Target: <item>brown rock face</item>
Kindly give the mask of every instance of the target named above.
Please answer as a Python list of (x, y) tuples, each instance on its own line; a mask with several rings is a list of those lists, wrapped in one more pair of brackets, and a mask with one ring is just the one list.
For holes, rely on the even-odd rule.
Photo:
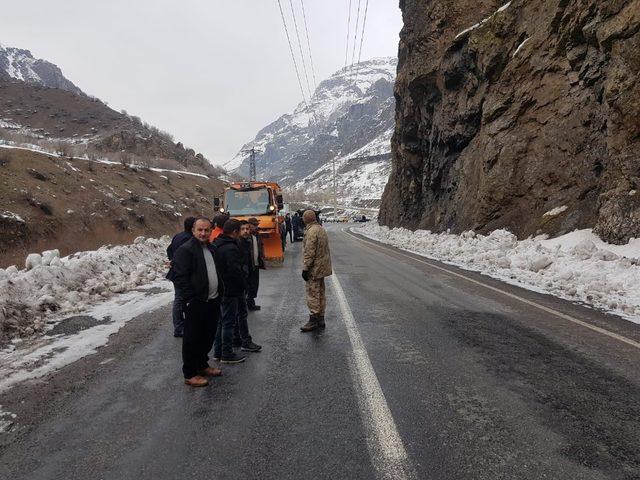
[[(539, 232), (562, 233), (577, 228), (593, 227), (604, 240), (620, 243), (640, 234), (640, 172), (640, 0), (514, 0), (510, 3), (492, 0), (401, 0), (404, 22), (400, 43), (398, 74), (396, 84), (396, 126), (393, 142), (393, 169), (383, 197), (380, 219), (384, 225), (459, 231), (473, 229), (482, 232), (505, 227), (521, 237)], [(554, 209), (562, 213), (544, 215)]]

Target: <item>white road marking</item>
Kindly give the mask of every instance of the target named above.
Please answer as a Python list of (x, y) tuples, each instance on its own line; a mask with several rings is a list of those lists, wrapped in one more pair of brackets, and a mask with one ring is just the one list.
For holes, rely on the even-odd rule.
[(385, 245), (379, 245), (371, 241), (360, 238), (349, 231), (343, 230), (347, 234), (362, 243), (369, 244), (369, 248), (373, 245), (392, 250), (394, 254), (405, 257), (417, 262), (422, 263), (432, 268), (445, 272), (450, 275), (455, 276), (490, 290), (496, 292), (553, 315), (621, 342), (640, 350), (640, 343), (622, 335), (616, 333), (578, 319), (558, 311), (499, 288), (488, 285), (482, 282), (448, 269), (403, 253), (398, 249), (392, 249)]
[(379, 382), (371, 363), (354, 318), (339, 280), (335, 273), (331, 276), (332, 286), (347, 330), (353, 353), (350, 370), (355, 384), (363, 423), (367, 431), (367, 444), (372, 464), (376, 472), (378, 479), (393, 480), (416, 479), (416, 474), (412, 466)]

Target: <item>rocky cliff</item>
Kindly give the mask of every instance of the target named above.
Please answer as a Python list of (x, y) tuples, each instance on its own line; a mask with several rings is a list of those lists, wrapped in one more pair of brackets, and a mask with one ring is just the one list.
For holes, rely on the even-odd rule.
[(257, 169), (259, 177), (280, 182), (290, 190), (298, 190), (309, 196), (326, 194), (327, 198), (331, 196), (333, 181), (333, 160), (336, 159), (337, 187), (340, 203), (364, 203), (379, 201), (390, 170), (390, 140), (393, 129), (393, 114), (395, 107), (393, 88), (397, 60), (393, 58), (376, 58), (343, 69), (321, 82), (308, 103), (302, 103), (291, 113), (286, 114), (261, 130), (251, 142), (247, 143), (227, 167), (244, 176), (248, 176), (247, 148), (257, 148)]
[(539, 232), (560, 233), (577, 228), (592, 227), (606, 240), (618, 243), (640, 235), (640, 123), (640, 0), (514, 0), (510, 2), (490, 0), (445, 0), (439, 1), (401, 0), (404, 22), (399, 49), (399, 64), (396, 85), (396, 125), (392, 141), (393, 167), (383, 198), (380, 219), (382, 224), (418, 228), (486, 231), (506, 227), (521, 237)]

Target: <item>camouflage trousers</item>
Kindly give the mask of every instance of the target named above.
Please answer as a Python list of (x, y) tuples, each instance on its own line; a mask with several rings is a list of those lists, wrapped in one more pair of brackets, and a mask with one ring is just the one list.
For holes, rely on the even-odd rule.
[(306, 301), (311, 315), (324, 315), (326, 306), (325, 287), (324, 277), (319, 279), (310, 279), (305, 283), (306, 295)]

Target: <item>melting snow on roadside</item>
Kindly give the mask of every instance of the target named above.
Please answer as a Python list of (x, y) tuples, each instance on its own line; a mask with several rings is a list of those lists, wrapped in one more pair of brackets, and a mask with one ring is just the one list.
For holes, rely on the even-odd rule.
[[(159, 239), (137, 238), (132, 245), (104, 246), (94, 251), (80, 252), (60, 259), (57, 249), (27, 256), (24, 269), (20, 270), (15, 266), (0, 270), (0, 331), (5, 342), (13, 338), (8, 346), (0, 351), (0, 390), (26, 378), (36, 378), (92, 352), (108, 341), (109, 336), (117, 331), (131, 318), (169, 303), (172, 297), (172, 285), (163, 278), (166, 272), (165, 251), (170, 239), (166, 236)], [(80, 332), (69, 335), (57, 334), (56, 326), (68, 318), (81, 313), (89, 321)]]
[(142, 314), (151, 312), (170, 303), (173, 298), (172, 286), (168, 281), (158, 280), (135, 290), (112, 298), (96, 305), (82, 312), (83, 316), (94, 318), (97, 324), (70, 335), (46, 335), (28, 342), (23, 347), (20, 342), (0, 352), (0, 392), (24, 380), (38, 378), (67, 365), (87, 355), (95, 353), (98, 348), (106, 344), (110, 336), (118, 331), (130, 320)]
[(506, 230), (497, 230), (486, 236), (469, 231), (459, 235), (444, 233), (436, 234), (424, 230), (412, 231), (401, 228), (391, 229), (371, 223), (354, 230), (368, 237), (432, 259), (485, 274), (525, 288), (584, 303), (619, 315), (635, 323), (640, 323), (640, 239), (634, 239), (626, 245), (618, 246), (605, 243), (589, 230), (579, 230), (553, 239), (543, 236), (520, 240)]
[(41, 254), (33, 253), (27, 256), (24, 269), (20, 270), (15, 266), (0, 270), (0, 325), (4, 341), (9, 336), (26, 335), (45, 330), (46, 323), (55, 322), (54, 313), (56, 317), (85, 310), (89, 306), (117, 294), (162, 278), (166, 272), (165, 260), (166, 256), (165, 250), (170, 241), (169, 236), (158, 239), (147, 239), (139, 236), (132, 245), (104, 246), (94, 251), (79, 252), (60, 259), (58, 250), (49, 250)]

